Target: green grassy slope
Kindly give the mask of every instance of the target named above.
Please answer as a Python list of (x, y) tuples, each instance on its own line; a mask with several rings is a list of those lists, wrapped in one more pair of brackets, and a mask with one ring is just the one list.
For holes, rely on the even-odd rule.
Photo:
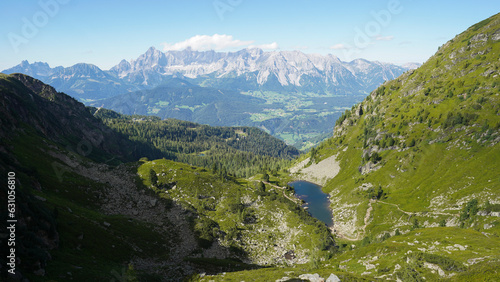
[(500, 276), (498, 269), (498, 248), (492, 247), (499, 243), (497, 238), (488, 238), (478, 232), (472, 230), (449, 228), (426, 228), (403, 235), (394, 236), (385, 240), (365, 245), (351, 242), (343, 249), (341, 254), (314, 267), (307, 265), (285, 268), (274, 268), (240, 271), (214, 276), (199, 277), (199, 281), (273, 281), (287, 277), (291, 279), (296, 279), (305, 274), (316, 274), (326, 279), (333, 273), (343, 281), (369, 281), (388, 280), (393, 281), (399, 278), (402, 281), (452, 281), (496, 281)]
[(334, 274), (342, 281), (376, 281), (385, 280), (394, 281), (398, 279), (402, 281), (498, 281), (500, 274), (498, 267), (500, 258), (498, 254), (499, 239), (486, 236), (474, 230), (445, 227), (423, 228), (411, 232), (371, 242), (341, 242), (341, 253), (314, 266), (310, 264), (284, 268), (273, 268), (239, 271), (229, 273), (200, 277), (196, 278), (201, 281), (275, 281), (286, 277), (285, 281), (292, 279), (300, 279), (303, 274), (316, 274), (325, 279)]
[[(500, 162), (500, 89), (498, 73), (500, 50), (499, 34), (500, 16), (496, 15), (473, 26), (447, 43), (419, 69), (407, 72), (397, 79), (386, 83), (373, 92), (361, 104), (346, 112), (337, 123), (333, 137), (318, 147), (319, 160), (338, 153), (341, 171), (325, 188), (334, 198), (334, 212), (340, 232), (349, 238), (363, 236), (364, 215), (368, 207), (368, 199), (374, 197), (386, 203), (383, 209), (380, 204), (373, 205), (372, 219), (366, 228), (375, 235), (398, 228), (408, 230), (413, 222), (399, 220), (400, 214), (414, 214), (420, 217), (421, 226), (433, 226), (443, 220), (450, 226), (463, 226), (484, 229), (473, 222), (493, 222), (494, 216), (479, 216), (465, 222), (457, 217), (466, 204), (475, 198), (482, 207), (488, 201), (499, 204), (500, 188), (498, 169)], [(496, 227), (485, 232), (499, 233)], [(342, 212), (350, 204), (351, 211)]]

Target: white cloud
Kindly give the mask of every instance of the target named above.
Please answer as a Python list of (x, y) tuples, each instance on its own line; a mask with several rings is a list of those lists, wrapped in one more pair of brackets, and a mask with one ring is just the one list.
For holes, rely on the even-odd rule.
[(350, 48), (347, 44), (339, 43), (340, 44), (336, 44), (330, 47), (330, 49), (337, 50), (343, 50), (350, 49)]
[(374, 38), (374, 39), (378, 41), (390, 41), (394, 39), (394, 36), (383, 36), (379, 35)]
[(279, 48), (278, 44), (275, 42), (269, 44), (253, 45), (248, 46), (248, 48), (257, 48), (269, 50), (275, 50)]
[(251, 48), (274, 49), (278, 49), (278, 44), (275, 42), (269, 44), (255, 45), (251, 45), (256, 41), (243, 41), (236, 39), (234, 39), (232, 35), (220, 34), (215, 34), (211, 36), (209, 35), (197, 35), (183, 41), (172, 44), (170, 43), (162, 43), (163, 51), (176, 50), (183, 50), (189, 47), (194, 50), (220, 50), (236, 48), (244, 48), (248, 47)]

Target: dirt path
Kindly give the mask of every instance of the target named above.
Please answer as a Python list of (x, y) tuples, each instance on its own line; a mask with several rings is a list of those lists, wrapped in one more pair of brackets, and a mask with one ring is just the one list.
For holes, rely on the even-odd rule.
[(385, 202), (383, 201), (377, 200), (376, 202), (384, 204), (389, 205), (396, 207), (399, 211), (408, 215), (414, 215), (414, 214), (419, 216), (434, 215), (439, 215), (454, 216), (458, 217), (459, 216), (458, 214), (454, 214), (439, 212), (426, 212), (425, 214), (421, 212), (408, 212), (403, 210), (398, 206), (400, 205)]
[(285, 191), (285, 187), (281, 187), (265, 181), (261, 181), (265, 184), (281, 190), (282, 190), (283, 196), (289, 200), (297, 204), (300, 204), (300, 200), (296, 198), (291, 198), (287, 195), (286, 195)]
[(405, 211), (402, 210), (399, 206), (400, 205), (385, 202), (383, 201), (378, 200), (377, 202), (380, 203), (393, 206), (397, 208), (399, 211), (408, 215), (412, 215), (413, 213)]
[(362, 229), (363, 229), (363, 238), (366, 234), (366, 228), (370, 221), (371, 213), (373, 209), (372, 204), (372, 203), (376, 201), (372, 200), (370, 200), (369, 202), (369, 206), (366, 212), (364, 219), (364, 225)]

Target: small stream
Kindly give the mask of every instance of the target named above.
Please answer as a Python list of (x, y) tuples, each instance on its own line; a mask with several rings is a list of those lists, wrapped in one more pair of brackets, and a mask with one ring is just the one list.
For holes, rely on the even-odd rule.
[(320, 186), (310, 182), (300, 180), (289, 183), (289, 185), (293, 187), (295, 191), (296, 196), (307, 203), (303, 206), (308, 208), (309, 213), (314, 217), (323, 222), (328, 226), (331, 227), (333, 226), (333, 222), (332, 213), (329, 207), (329, 196), (322, 191)]

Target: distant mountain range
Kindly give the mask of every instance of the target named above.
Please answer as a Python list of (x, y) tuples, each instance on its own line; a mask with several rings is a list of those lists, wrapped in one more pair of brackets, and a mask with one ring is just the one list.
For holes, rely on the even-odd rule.
[(113, 96), (132, 91), (143, 89), (144, 88), (123, 81), (107, 71), (103, 71), (98, 67), (92, 64), (80, 63), (66, 68), (59, 66), (52, 69), (47, 63), (41, 62), (36, 62), (31, 64), (27, 61), (23, 61), (22, 63), (12, 68), (2, 71), (4, 74), (22, 73), (38, 79), (47, 84), (51, 85), (59, 91), (65, 93), (83, 101), (90, 100), (94, 100)]
[(51, 68), (47, 63), (37, 62), (30, 64), (27, 60), (2, 72), (7, 74), (22, 73), (32, 76), (50, 85), (83, 101), (102, 99), (133, 91), (150, 89), (160, 85), (174, 77), (181, 78), (195, 85), (242, 91), (253, 91), (257, 90), (285, 92), (311, 92), (319, 94), (367, 94), (385, 81), (394, 79), (405, 71), (416, 66), (412, 64), (404, 66), (358, 59), (350, 62), (344, 62), (332, 55), (307, 54), (297, 51), (264, 52), (260, 49), (245, 49), (235, 52), (195, 51), (190, 49), (163, 52), (152, 47), (136, 59), (129, 61), (123, 60), (117, 65), (106, 71), (92, 64), (80, 63), (67, 68), (61, 67)]

